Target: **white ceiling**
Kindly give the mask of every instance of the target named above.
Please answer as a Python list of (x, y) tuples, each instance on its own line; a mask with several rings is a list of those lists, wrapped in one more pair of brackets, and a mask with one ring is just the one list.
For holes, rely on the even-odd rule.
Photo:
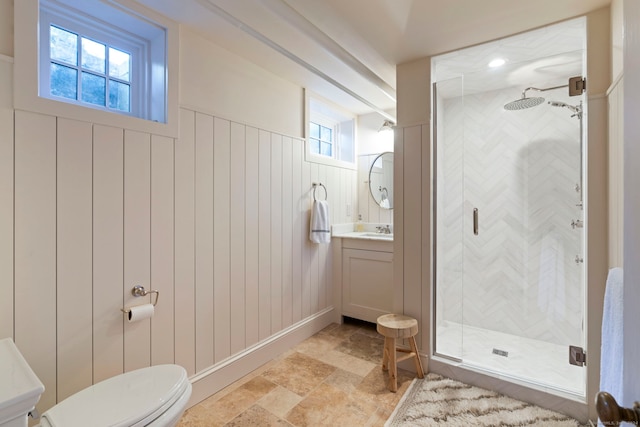
[[(136, 0), (186, 25), (222, 46), (279, 75), (332, 99), (357, 113), (395, 109), (395, 69), (397, 64), (428, 56), (432, 56), (516, 34), (581, 15), (608, 5), (610, 0), (347, 0)], [(538, 36), (521, 36), (522, 43), (535, 43)], [(466, 57), (465, 63), (479, 64), (485, 59)], [(517, 62), (522, 64), (525, 58), (521, 54)], [(539, 68), (547, 65), (532, 65)]]

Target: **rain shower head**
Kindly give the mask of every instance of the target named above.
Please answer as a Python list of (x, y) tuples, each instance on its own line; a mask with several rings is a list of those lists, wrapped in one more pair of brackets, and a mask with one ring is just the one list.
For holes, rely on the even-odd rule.
[(541, 97), (536, 97), (528, 98), (525, 93), (530, 90), (533, 90), (541, 92), (551, 90), (567, 87), (569, 85), (563, 85), (561, 86), (557, 86), (546, 88), (527, 87), (522, 93), (522, 97), (519, 99), (504, 105), (504, 110), (520, 110), (530, 108), (541, 104), (546, 100)]
[(528, 98), (524, 95), (522, 98), (508, 103), (504, 105), (504, 110), (520, 110), (530, 108), (541, 104), (546, 100), (541, 97), (536, 97)]

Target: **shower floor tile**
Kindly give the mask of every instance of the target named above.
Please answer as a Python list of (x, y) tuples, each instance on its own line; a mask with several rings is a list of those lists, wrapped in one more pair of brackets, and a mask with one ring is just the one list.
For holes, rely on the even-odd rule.
[[(460, 324), (450, 322), (446, 322), (438, 328), (436, 353), (461, 358), (464, 364), (484, 370), (495, 372), (501, 375), (573, 395), (580, 396), (584, 395), (586, 371), (584, 367), (580, 367), (569, 364), (569, 351), (568, 346), (563, 346), (470, 326), (462, 328)], [(494, 353), (494, 349), (507, 353), (507, 356)]]

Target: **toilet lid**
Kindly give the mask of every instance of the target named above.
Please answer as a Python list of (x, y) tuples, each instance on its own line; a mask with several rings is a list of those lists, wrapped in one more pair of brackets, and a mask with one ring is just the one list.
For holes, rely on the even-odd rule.
[(187, 388), (189, 384), (186, 372), (182, 367), (175, 365), (159, 365), (133, 371), (110, 378), (85, 389), (69, 397), (44, 413), (42, 417), (53, 427), (85, 427), (89, 425), (96, 427), (108, 426), (113, 427), (130, 427), (146, 425), (167, 410), (182, 394)]

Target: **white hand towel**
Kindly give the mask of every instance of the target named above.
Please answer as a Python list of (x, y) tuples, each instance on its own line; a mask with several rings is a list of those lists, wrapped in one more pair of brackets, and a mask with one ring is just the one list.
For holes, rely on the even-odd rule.
[(311, 212), (310, 233), (310, 240), (315, 243), (330, 243), (330, 238), (329, 209), (328, 202), (323, 200), (324, 201), (314, 201)]
[(622, 355), (624, 350), (623, 345), (623, 268), (613, 268), (609, 271), (606, 285), (603, 312), (601, 350), (600, 391), (605, 391), (612, 395), (621, 406), (624, 402), (623, 389), (623, 384)]

